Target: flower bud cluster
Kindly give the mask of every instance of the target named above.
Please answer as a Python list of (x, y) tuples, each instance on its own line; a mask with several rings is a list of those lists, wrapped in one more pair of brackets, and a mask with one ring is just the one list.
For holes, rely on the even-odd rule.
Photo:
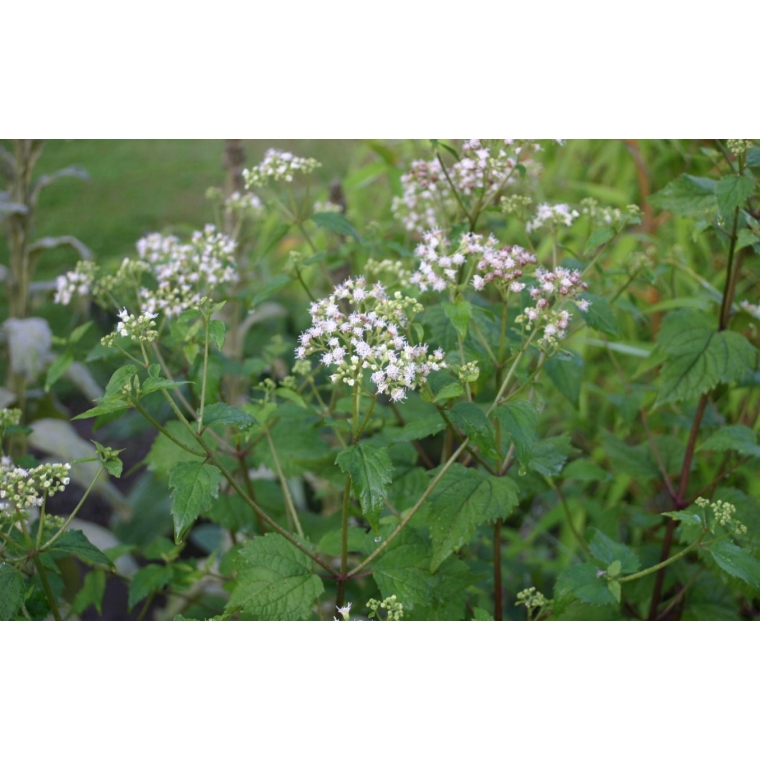
[(33, 507), (41, 507), (46, 498), (64, 490), (70, 481), (68, 473), (71, 468), (71, 464), (43, 464), (31, 469), (15, 467), (9, 457), (1, 457), (0, 462), (0, 510), (7, 510), (16, 509), (23, 512)]
[(74, 270), (61, 275), (56, 278), (56, 292), (54, 298), (54, 302), (59, 304), (66, 305), (70, 303), (73, 296), (88, 296), (98, 270), (97, 265), (91, 261), (78, 261)]
[(141, 342), (154, 342), (158, 337), (155, 319), (159, 317), (157, 313), (146, 312), (139, 315), (130, 315), (125, 307), (118, 314), (120, 320), (117, 325), (117, 330), (101, 339), (102, 344), (107, 347), (112, 347), (120, 336), (129, 338), (134, 341)]
[[(430, 372), (446, 368), (444, 352), (439, 348), (430, 355), (426, 344), (410, 345), (403, 333), (408, 321), (407, 312), (417, 313), (423, 308), (415, 299), (403, 296), (399, 291), (389, 298), (382, 285), (377, 283), (370, 287), (363, 277), (347, 280), (336, 287), (332, 295), (312, 304), (310, 310), (313, 326), (300, 336), (296, 356), (299, 360), (322, 350), (321, 363), (336, 370), (329, 376), (333, 383), (342, 382), (353, 387), (365, 369), (371, 371), (371, 380), (379, 393), (389, 395), (392, 401), (397, 402), (406, 398), (406, 392), (424, 384)], [(347, 315), (342, 312), (338, 302), (343, 300), (354, 306), (356, 310)]]
[(558, 267), (553, 270), (546, 270), (540, 267), (535, 270), (536, 284), (529, 289), (529, 294), (534, 304), (525, 308), (523, 314), (516, 318), (516, 322), (543, 327), (543, 335), (540, 341), (548, 348), (555, 348), (560, 340), (564, 338), (570, 319), (569, 311), (554, 308), (560, 300), (573, 299), (580, 310), (586, 312), (591, 304), (587, 299), (577, 299), (578, 295), (587, 289), (586, 283), (582, 281), (580, 271)]
[(753, 146), (753, 140), (728, 139), (727, 141), (727, 145), (732, 154), (738, 158), (746, 154)]
[(386, 610), (386, 620), (391, 621), (400, 621), (403, 617), (403, 604), (397, 601), (396, 595), (392, 595), (381, 602), (375, 599), (371, 599), (367, 602), (367, 606), (370, 610), (369, 618), (375, 617), (380, 621), (380, 610)]
[(463, 364), (459, 368), (457, 374), (458, 380), (462, 383), (469, 383), (476, 382), (479, 377), (480, 371), (477, 360)]
[(175, 317), (188, 309), (197, 307), (203, 298), (210, 297), (220, 285), (238, 282), (234, 256), (237, 244), (233, 239), (217, 231), (214, 225), (206, 225), (203, 231), (194, 231), (190, 243), (183, 244), (173, 236), (166, 237), (156, 233), (149, 235), (138, 242), (137, 249), (141, 260), (148, 262), (157, 281), (157, 289), (152, 291), (144, 287), (139, 291), (144, 310), (151, 312), (161, 312), (170, 317)]
[(543, 203), (538, 205), (535, 216), (526, 226), (527, 232), (532, 232), (546, 227), (551, 228), (556, 228), (560, 226), (571, 226), (574, 221), (579, 215), (578, 210), (571, 210), (568, 204), (565, 203), (552, 205), (553, 204)]
[(695, 500), (695, 505), (705, 510), (709, 507), (711, 509), (718, 524), (723, 527), (731, 525), (737, 534), (747, 534), (747, 527), (735, 519), (736, 508), (733, 504), (719, 500), (711, 503), (705, 498), (701, 497)]
[(314, 159), (308, 159), (297, 157), (286, 151), (271, 148), (266, 151), (264, 158), (260, 164), (252, 169), (247, 169), (242, 172), (248, 190), (253, 186), (265, 186), (270, 180), (292, 182), (296, 174), (300, 173), (308, 175), (322, 165)]
[(528, 207), (532, 205), (533, 201), (530, 197), (519, 195), (509, 195), (502, 198), (501, 203), (501, 209), (505, 214), (522, 216)]
[(506, 298), (507, 292), (519, 293), (527, 286), (519, 280), (523, 277), (525, 267), (534, 266), (537, 262), (536, 257), (519, 246), (504, 246), (496, 249), (497, 242), (489, 239), (488, 245), (482, 247), (480, 254), (481, 258), (476, 267), (477, 274), (473, 277), (472, 285), (477, 290), (481, 290), (489, 283), (494, 283)]
[(538, 611), (550, 604), (542, 593), (537, 591), (535, 587), (530, 587), (518, 593), (516, 597), (517, 599), (515, 606), (519, 606), (524, 605), (528, 613), (528, 618), (531, 619), (533, 611)]

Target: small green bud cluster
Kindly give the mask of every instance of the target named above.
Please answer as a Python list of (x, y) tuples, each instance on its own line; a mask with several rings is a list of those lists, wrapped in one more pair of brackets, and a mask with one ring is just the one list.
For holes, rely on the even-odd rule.
[(517, 601), (515, 606), (525, 605), (528, 610), (538, 609), (547, 605), (548, 601), (542, 593), (537, 591), (535, 587), (531, 587), (525, 589), (517, 594)]
[(289, 152), (276, 149), (268, 149), (261, 163), (256, 167), (244, 170), (243, 175), (247, 190), (254, 186), (262, 187), (267, 184), (270, 180), (292, 182), (297, 173), (308, 175), (322, 165), (314, 159), (308, 159), (297, 157)]
[(383, 619), (380, 614), (380, 610), (386, 610), (386, 621), (400, 621), (403, 617), (403, 604), (397, 601), (396, 595), (392, 595), (381, 602), (372, 598), (367, 602), (367, 606), (370, 610), (369, 619), (375, 617), (379, 620)]
[(523, 218), (528, 207), (532, 205), (533, 201), (530, 197), (519, 195), (511, 195), (503, 198), (501, 202), (501, 210), (508, 215), (516, 215)]
[(746, 154), (753, 146), (753, 140), (729, 139), (727, 143), (729, 149), (733, 155), (739, 158)]
[(93, 296), (99, 299), (106, 294), (111, 294), (120, 288), (125, 289), (129, 292), (134, 292), (135, 288), (140, 286), (143, 274), (150, 272), (151, 268), (149, 262), (137, 259), (124, 258), (117, 272), (112, 275), (106, 275), (94, 282), (91, 289)]
[(40, 507), (44, 502), (45, 498), (59, 492), (63, 492), (70, 481), (68, 474), (71, 464), (44, 464), (32, 469), (16, 468), (9, 457), (3, 457), (0, 461), (0, 510), (15, 508), (20, 511), (25, 511), (32, 507)]
[(713, 512), (715, 519), (719, 525), (724, 527), (731, 525), (737, 534), (747, 534), (747, 527), (743, 524), (735, 520), (734, 516), (736, 512), (736, 508), (733, 504), (719, 500), (711, 503), (705, 498), (701, 497), (695, 500), (695, 504), (702, 509), (705, 510), (709, 507)]
[(366, 262), (365, 269), (367, 274), (371, 279), (381, 281), (386, 280), (394, 283), (401, 287), (409, 287), (411, 273), (405, 263), (399, 260), (385, 259), (370, 259)]
[(127, 337), (134, 341), (145, 342), (154, 342), (158, 337), (158, 333), (155, 320), (159, 314), (149, 312), (139, 315), (130, 315), (125, 307), (118, 314), (121, 321), (117, 324), (117, 330), (103, 338), (100, 342), (107, 347), (112, 347), (115, 343), (116, 339), (120, 337)]
[(312, 370), (312, 366), (311, 362), (307, 359), (297, 359), (295, 362), (292, 370), (294, 375), (301, 376), (305, 376), (310, 374)]
[(57, 515), (45, 514), (43, 521), (44, 526), (53, 532), (56, 532), (64, 526), (67, 520), (62, 516)]
[(462, 383), (471, 383), (477, 381), (480, 371), (477, 361), (472, 361), (461, 366), (458, 371), (458, 380)]
[(0, 409), (0, 432), (5, 430), (9, 426), (19, 425), (21, 421), (21, 410), (16, 408), (14, 409)]

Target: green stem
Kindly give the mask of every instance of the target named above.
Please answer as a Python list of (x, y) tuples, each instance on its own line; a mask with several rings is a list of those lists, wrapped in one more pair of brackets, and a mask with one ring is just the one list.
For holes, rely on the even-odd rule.
[[(138, 402), (135, 402), (135, 409), (152, 425), (162, 434), (172, 441), (177, 446), (194, 455), (203, 458), (207, 457), (204, 452), (198, 451), (189, 447), (174, 436), (148, 413)], [(184, 417), (175, 406), (175, 413), (184, 419)]]
[(198, 420), (198, 434), (200, 435), (203, 429), (203, 417), (205, 402), (207, 383), (208, 364), (209, 352), (209, 317), (204, 317), (205, 330), (204, 357), (202, 383)]
[(277, 473), (289, 513), (296, 528), (297, 533), (302, 540), (305, 538), (290, 491), (287, 481), (282, 470), (278, 456), (271, 435), (267, 429), (266, 435)]
[(339, 575), (336, 602), (336, 607), (343, 607), (345, 603), (345, 590), (348, 577), (347, 572), (348, 544), (348, 524), (350, 503), (351, 487), (351, 477), (346, 473), (342, 509), (341, 563), (340, 577)]

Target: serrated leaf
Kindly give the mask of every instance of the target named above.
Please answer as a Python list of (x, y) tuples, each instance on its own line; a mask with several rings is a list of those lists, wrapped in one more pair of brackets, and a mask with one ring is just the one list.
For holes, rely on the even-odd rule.
[(101, 569), (94, 569), (85, 576), (82, 588), (77, 593), (72, 604), (72, 611), (76, 614), (80, 615), (89, 607), (93, 604), (98, 613), (102, 615), (102, 602), (106, 586), (106, 579), (105, 572)]
[(661, 384), (656, 405), (694, 398), (712, 389), (721, 382), (727, 383), (742, 379), (754, 368), (756, 351), (743, 335), (729, 330), (718, 332), (711, 328), (706, 316), (691, 310), (679, 310), (670, 314), (664, 319), (657, 343), (669, 354), (661, 370)]
[(434, 399), (436, 403), (453, 398), (457, 398), (465, 393), (462, 385), (456, 382), (445, 385), (437, 394)]
[(257, 420), (251, 415), (238, 408), (220, 402), (205, 407), (203, 413), (203, 425), (207, 427), (211, 425), (221, 425), (230, 426), (242, 431), (247, 430), (257, 423)]
[(86, 419), (110, 414), (128, 409), (131, 406), (125, 400), (119, 399), (115, 399), (113, 400), (107, 401), (90, 410), (72, 418), (74, 420)]
[(165, 565), (153, 564), (149, 564), (138, 571), (133, 577), (130, 584), (128, 600), (128, 606), (130, 610), (139, 602), (144, 599), (153, 592), (161, 589), (171, 581), (172, 572), (172, 568)]
[[(196, 455), (177, 445), (169, 438), (162, 434), (157, 435), (145, 460), (149, 469), (154, 471), (161, 477), (167, 477), (172, 468), (178, 463), (183, 461), (196, 462), (205, 457), (205, 452), (201, 450), (193, 434), (179, 420), (171, 420), (166, 423), (165, 430), (182, 444), (198, 451)], [(205, 433), (204, 438), (209, 434)]]
[(384, 599), (394, 594), (400, 602), (412, 609), (416, 606), (429, 607), (433, 601), (433, 582), (430, 568), (431, 546), (412, 530), (407, 529), (396, 539), (373, 565), (373, 577)]
[(339, 235), (352, 237), (358, 242), (362, 242), (357, 232), (344, 215), (330, 212), (315, 213), (311, 218), (318, 226)]
[(376, 528), (378, 517), (384, 506), (387, 495), (388, 486), (392, 481), (392, 473), (394, 468), (389, 455), (387, 449), (373, 447), (366, 444), (359, 444), (349, 447), (340, 452), (335, 460), (342, 472), (347, 473), (351, 476), (352, 489), (361, 506), (363, 512)]
[(562, 572), (555, 583), (554, 592), (555, 605), (562, 608), (575, 599), (597, 606), (615, 604), (617, 600), (608, 587), (605, 575), (599, 575), (599, 569), (591, 563), (583, 563), (569, 568)]
[(217, 346), (222, 351), (225, 342), (225, 338), (227, 330), (227, 325), (221, 320), (213, 319), (209, 321), (208, 327), (209, 337)]
[(240, 551), (236, 560), (238, 574), (235, 587), (226, 608), (230, 610), (241, 608), (247, 613), (263, 620), (296, 620), (309, 618), (314, 601), (325, 591), (322, 581), (312, 570), (312, 560), (281, 536), (271, 533), (249, 541)]
[(15, 568), (3, 563), (0, 567), (0, 620), (7, 621), (14, 617), (20, 606), (23, 600), (24, 590), (24, 582), (22, 574)]
[(583, 319), (590, 327), (603, 332), (612, 337), (618, 337), (620, 333), (616, 317), (611, 306), (605, 298), (592, 293), (584, 294), (584, 299), (590, 302), (588, 309), (580, 312)]
[(423, 439), (441, 432), (445, 427), (445, 422), (438, 412), (418, 417), (410, 421), (402, 428), (395, 432), (392, 441), (395, 443), (406, 442)]
[(717, 181), (685, 174), (671, 182), (658, 192), (649, 196), (649, 201), (652, 205), (677, 214), (691, 216), (697, 216), (717, 210), (717, 203), (715, 193)]
[(760, 235), (748, 229), (742, 229), (738, 232), (736, 246), (737, 250), (741, 249), (741, 248), (754, 246), (760, 244)]
[(722, 570), (732, 576), (740, 579), (754, 588), (760, 588), (760, 562), (745, 550), (730, 541), (724, 540), (706, 547)]
[(580, 393), (584, 370), (584, 363), (582, 357), (574, 351), (564, 350), (562, 352), (554, 355), (544, 365), (545, 371), (558, 390), (577, 408), (579, 405)]
[(719, 211), (724, 218), (728, 219), (733, 216), (735, 209), (743, 205), (752, 194), (754, 189), (754, 181), (751, 177), (738, 175), (730, 175), (720, 179), (715, 190)]
[(662, 512), (660, 516), (669, 517), (675, 521), (691, 526), (701, 528), (703, 524), (701, 516), (697, 513), (684, 510), (680, 511), (676, 511)]
[(568, 434), (544, 439), (535, 444), (529, 462), (529, 468), (547, 477), (554, 477), (560, 474), (564, 465), (573, 449)]
[(509, 516), (519, 501), (517, 485), (510, 479), (505, 477), (484, 476), (478, 471), (455, 463), (445, 474), (429, 497), (429, 512), (430, 532), (434, 548), (430, 569), (433, 573), (451, 553), (456, 551), (473, 538), (478, 527), (484, 523)]
[(162, 377), (149, 377), (141, 384), (140, 391), (140, 396), (142, 397), (154, 392), (161, 390), (167, 390), (179, 387), (185, 384), (188, 384), (188, 381), (171, 381)]
[(461, 429), (480, 450), (493, 455), (495, 443), (493, 427), (481, 408), (470, 402), (460, 402), (447, 412), (449, 419)]
[(592, 539), (589, 543), (589, 547), (593, 556), (605, 565), (609, 565), (616, 561), (620, 562), (622, 571), (627, 574), (636, 572), (640, 566), (640, 561), (635, 551), (628, 546), (613, 540), (596, 528)]
[(499, 407), (493, 412), (501, 425), (502, 443), (514, 444), (517, 457), (522, 465), (527, 465), (536, 439), (538, 420), (538, 413), (534, 406), (528, 401), (515, 401)]
[(178, 544), (188, 528), (199, 516), (210, 508), (212, 502), (218, 495), (222, 475), (218, 468), (212, 465), (193, 462), (180, 462), (173, 467), (169, 475), (169, 486), (172, 492), (172, 501), (171, 510), (174, 520), (175, 532), (175, 540)]
[(130, 381), (132, 377), (138, 373), (139, 369), (136, 365), (127, 365), (118, 369), (114, 372), (107, 385), (104, 394), (103, 400), (105, 401), (118, 396), (122, 390)]
[(106, 555), (89, 541), (82, 531), (78, 530), (66, 530), (47, 551), (55, 558), (63, 556), (73, 555), (82, 560), (88, 563), (100, 564), (111, 568), (112, 564)]
[(601, 227), (594, 230), (591, 234), (586, 244), (584, 251), (584, 255), (585, 255), (593, 251), (600, 246), (605, 244), (611, 240), (614, 236), (614, 230), (609, 227)]
[(442, 304), (443, 310), (446, 315), (453, 325), (462, 340), (466, 338), (468, 328), (472, 315), (472, 307), (469, 301), (463, 300), (455, 302), (447, 301)]
[(735, 451), (744, 456), (760, 457), (760, 447), (757, 443), (754, 431), (745, 425), (732, 425), (723, 427), (712, 433), (706, 441), (699, 446), (698, 450), (725, 452), (726, 451)]

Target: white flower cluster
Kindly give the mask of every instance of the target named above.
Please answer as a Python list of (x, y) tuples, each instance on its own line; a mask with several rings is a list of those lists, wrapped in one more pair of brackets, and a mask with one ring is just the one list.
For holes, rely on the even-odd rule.
[[(441, 292), (452, 288), (458, 284), (460, 270), (470, 254), (479, 252), (482, 235), (467, 234), (463, 235), (459, 247), (455, 252), (451, 253), (451, 243), (441, 230), (433, 230), (424, 233), (422, 242), (415, 248), (415, 254), (419, 259), (418, 268), (410, 278), (410, 282), (422, 292), (432, 291)], [(496, 242), (494, 237), (488, 241)]]
[(54, 298), (54, 302), (59, 304), (68, 305), (74, 295), (85, 296), (89, 294), (98, 269), (96, 263), (89, 261), (79, 261), (74, 270), (67, 273), (56, 278), (56, 292)]
[(25, 511), (33, 507), (41, 507), (46, 498), (64, 490), (70, 481), (68, 474), (71, 464), (43, 464), (31, 469), (16, 468), (9, 457), (3, 457), (0, 461), (0, 511), (16, 509)]
[(326, 201), (316, 201), (314, 204), (314, 213), (332, 213), (343, 214), (343, 208), (338, 204), (328, 200)]
[(253, 186), (264, 186), (270, 180), (292, 182), (296, 173), (310, 174), (322, 165), (314, 159), (308, 159), (297, 157), (286, 151), (271, 148), (266, 151), (264, 158), (260, 164), (252, 169), (247, 169), (242, 172), (248, 190)]
[(0, 409), (0, 431), (5, 429), (6, 427), (20, 424), (22, 414), (21, 409), (15, 408), (11, 409)]
[(101, 341), (104, 346), (110, 347), (114, 345), (115, 341), (119, 336), (123, 337), (127, 337), (134, 341), (141, 342), (152, 342), (158, 338), (158, 333), (155, 320), (159, 314), (148, 312), (138, 315), (130, 315), (125, 307), (118, 314), (120, 321), (118, 322), (116, 331), (104, 337)]
[(503, 189), (515, 181), (514, 170), (519, 160), (524, 166), (534, 163), (523, 154), (540, 147), (528, 141), (471, 139), (462, 144), (461, 158), (448, 169), (448, 180), (438, 157), (430, 161), (414, 160), (409, 171), (402, 176), (402, 196), (394, 198), (392, 210), (395, 216), (402, 221), (408, 231), (417, 233), (446, 224), (447, 218), (456, 212), (458, 204), (450, 185), (449, 179), (459, 195), (468, 198), (478, 195), (482, 197), (481, 206), (486, 207), (496, 200)]
[(235, 191), (224, 201), (225, 210), (235, 212), (249, 212), (258, 215), (263, 211), (263, 205), (259, 197), (252, 193), (242, 193)]
[(140, 258), (148, 262), (157, 281), (157, 288), (155, 292), (144, 287), (139, 291), (143, 309), (148, 312), (162, 312), (171, 317), (176, 317), (184, 311), (197, 306), (203, 298), (210, 297), (219, 285), (237, 282), (238, 278), (234, 257), (236, 242), (231, 238), (217, 231), (214, 225), (206, 225), (203, 231), (194, 232), (190, 243), (182, 244), (177, 238), (154, 233), (138, 241), (137, 248)]
[[(312, 304), (310, 310), (313, 326), (299, 337), (300, 346), (295, 351), (298, 360), (322, 350), (321, 364), (336, 368), (330, 379), (334, 384), (341, 381), (352, 387), (360, 379), (364, 370), (371, 370), (371, 380), (379, 393), (389, 395), (392, 401), (397, 402), (406, 398), (406, 392), (424, 384), (428, 375), (432, 372), (446, 367), (444, 352), (440, 348), (429, 355), (427, 344), (410, 345), (402, 332), (407, 323), (407, 311), (418, 312), (422, 307), (414, 299), (402, 296), (399, 291), (389, 298), (381, 284), (368, 286), (364, 278), (349, 279), (335, 288), (333, 295)], [(356, 310), (347, 315), (342, 312), (339, 303), (342, 299), (354, 306)]]
[(494, 283), (502, 292), (505, 297), (508, 292), (519, 293), (526, 287), (525, 283), (520, 281), (524, 273), (524, 267), (537, 264), (536, 256), (518, 246), (504, 246), (497, 249), (489, 237), (488, 245), (482, 247), (480, 260), (476, 267), (477, 274), (473, 277), (473, 287), (477, 290), (481, 290), (489, 283)]
[(517, 317), (516, 322), (543, 326), (542, 342), (549, 347), (555, 347), (558, 341), (565, 337), (565, 333), (570, 321), (569, 311), (555, 309), (559, 302), (568, 299), (573, 299), (580, 310), (586, 312), (591, 304), (586, 299), (577, 299), (578, 295), (587, 289), (586, 283), (582, 281), (580, 271), (558, 267), (551, 271), (539, 267), (534, 271), (537, 284), (529, 289), (530, 298), (535, 302), (532, 306), (526, 307), (523, 314)]
[(566, 203), (554, 205), (543, 203), (538, 205), (535, 216), (526, 226), (527, 232), (532, 232), (545, 227), (571, 226), (573, 222), (579, 215), (578, 210), (571, 210)]

